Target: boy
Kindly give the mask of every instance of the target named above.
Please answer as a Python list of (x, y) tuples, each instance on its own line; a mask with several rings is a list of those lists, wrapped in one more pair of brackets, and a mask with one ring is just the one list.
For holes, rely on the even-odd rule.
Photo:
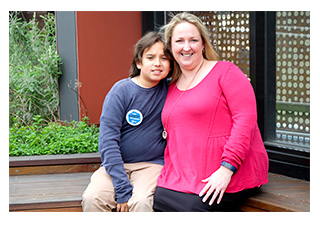
[(135, 47), (134, 55), (130, 71), (130, 78), (121, 80), (114, 85), (106, 97), (103, 106), (100, 122), (99, 151), (101, 155), (102, 163), (101, 167), (92, 175), (90, 183), (83, 195), (82, 207), (84, 211), (116, 211), (120, 212), (133, 211), (153, 211), (153, 197), (158, 177), (163, 165), (163, 155), (166, 142), (161, 136), (163, 129), (160, 117), (167, 93), (167, 84), (166, 79), (170, 70), (170, 59), (165, 51), (162, 37), (153, 31), (140, 38)]

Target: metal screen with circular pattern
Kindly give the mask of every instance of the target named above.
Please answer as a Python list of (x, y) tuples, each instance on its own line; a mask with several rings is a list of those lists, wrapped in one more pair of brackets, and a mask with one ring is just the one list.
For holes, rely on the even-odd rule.
[[(235, 64), (249, 77), (250, 72), (249, 55), (250, 43), (249, 36), (249, 21), (250, 15), (248, 11), (191, 11), (189, 12), (199, 17), (209, 31), (211, 35), (211, 42), (214, 48), (218, 54), (221, 60), (225, 60), (233, 62)], [(170, 20), (170, 15), (176, 14), (180, 12), (174, 11), (176, 12), (167, 12), (167, 21)]]
[(276, 140), (290, 144), (309, 147), (310, 145), (310, 12), (302, 11), (282, 11), (276, 13), (276, 107), (277, 111), (276, 116)]

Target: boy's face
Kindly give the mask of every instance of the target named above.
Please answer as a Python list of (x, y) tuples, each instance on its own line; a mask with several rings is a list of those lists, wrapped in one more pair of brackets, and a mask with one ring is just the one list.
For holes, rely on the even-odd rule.
[(141, 70), (139, 80), (140, 84), (144, 86), (145, 87), (153, 87), (158, 84), (160, 80), (166, 77), (170, 70), (170, 62), (164, 53), (164, 44), (161, 42), (157, 42), (150, 47), (146, 49), (145, 50), (142, 57), (142, 61), (136, 63), (137, 67), (137, 68)]

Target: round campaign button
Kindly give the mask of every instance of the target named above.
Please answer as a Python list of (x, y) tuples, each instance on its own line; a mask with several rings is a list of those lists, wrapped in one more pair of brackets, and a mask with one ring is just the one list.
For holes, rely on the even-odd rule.
[(137, 125), (141, 124), (141, 123), (143, 119), (143, 115), (142, 114), (139, 110), (133, 109), (129, 111), (128, 112), (126, 115), (126, 120), (129, 124), (133, 126), (137, 126)]

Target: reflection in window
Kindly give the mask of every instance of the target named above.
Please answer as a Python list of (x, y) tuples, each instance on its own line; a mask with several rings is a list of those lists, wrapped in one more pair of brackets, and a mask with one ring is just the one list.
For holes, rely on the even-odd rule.
[(276, 141), (292, 145), (305, 147), (309, 148), (310, 144), (310, 12), (291, 12), (286, 11), (282, 12), (277, 12), (276, 19)]

